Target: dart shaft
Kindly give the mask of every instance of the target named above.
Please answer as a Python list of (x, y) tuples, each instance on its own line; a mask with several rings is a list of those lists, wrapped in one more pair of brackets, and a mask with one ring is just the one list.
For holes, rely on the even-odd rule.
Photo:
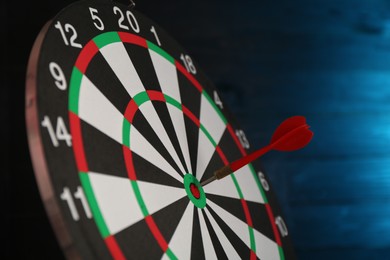
[(204, 186), (218, 179), (218, 180), (223, 178), (233, 173), (233, 171), (229, 165), (227, 165), (216, 171), (215, 171), (213, 176), (206, 180), (201, 183), (202, 186)]
[(235, 171), (233, 170), (232, 169), (230, 165), (226, 165), (228, 166), (225, 166), (218, 170), (214, 172), (214, 175), (218, 180), (223, 178), (229, 175)]
[(259, 157), (263, 155), (272, 149), (272, 145), (268, 145), (242, 158), (235, 161), (230, 164), (230, 169), (231, 167), (232, 172), (236, 171), (242, 167), (250, 163)]
[(208, 184), (212, 182), (217, 179), (215, 175), (213, 175), (213, 176), (206, 180), (202, 182), (201, 181), (201, 186), (203, 186), (203, 187)]
[[(250, 163), (256, 159), (260, 157), (271, 150), (276, 148), (277, 150), (278, 145), (283, 144), (283, 149), (287, 149), (284, 146), (286, 146), (286, 141), (290, 141), (297, 133), (303, 129), (308, 129), (309, 126), (306, 124), (299, 126), (288, 132), (270, 144), (254, 152), (235, 161), (230, 164), (230, 167), (233, 173), (242, 167)], [(295, 141), (290, 143), (295, 144)], [(291, 150), (296, 150), (296, 146), (295, 149)]]
[(238, 170), (244, 166), (250, 163), (266, 153), (273, 149), (281, 151), (291, 151), (299, 149), (305, 146), (312, 139), (313, 133), (308, 129), (309, 127), (306, 123), (305, 118), (297, 116), (298, 117), (292, 117), (286, 120), (278, 127), (273, 136), (270, 144), (225, 166), (218, 170), (214, 172), (214, 175), (212, 177), (201, 183), (202, 186), (206, 185), (218, 179), (218, 180), (223, 178)]
[(227, 176), (241, 168), (267, 152), (273, 148), (271, 146), (267, 146), (263, 148), (238, 160), (235, 161), (230, 164), (225, 166), (214, 172), (214, 175), (208, 179), (202, 182), (201, 185), (204, 186), (214, 181), (215, 180), (219, 180)]

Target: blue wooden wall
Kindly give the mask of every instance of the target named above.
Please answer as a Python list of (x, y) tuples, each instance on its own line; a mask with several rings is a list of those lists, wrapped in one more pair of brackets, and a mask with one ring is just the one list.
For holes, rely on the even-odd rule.
[[(160, 22), (189, 50), (220, 89), (254, 146), (261, 146), (267, 143), (274, 128), (284, 119), (293, 115), (305, 115), (315, 134), (312, 143), (303, 150), (289, 154), (273, 152), (262, 159), (263, 164), (269, 175), (284, 210), (299, 259), (390, 259), (390, 1), (380, 0), (361, 1), (351, 0), (240, 1), (169, 1), (150, 5), (140, 2), (138, 7)], [(159, 12), (165, 8), (167, 17), (173, 14), (175, 19), (166, 17)]]
[[(307, 148), (293, 153), (270, 152), (262, 161), (283, 208), (299, 259), (390, 259), (390, 0), (282, 0), (276, 1), (254, 0), (235, 1), (231, 0), (136, 0), (137, 8), (159, 23), (181, 43), (214, 81), (250, 139), (252, 146), (259, 147), (267, 143), (273, 130), (283, 119), (297, 114), (306, 116), (316, 136)], [(13, 256), (18, 254), (55, 259), (58, 252), (41, 203), (29, 160), (24, 125), (24, 78), (29, 52), (36, 36), (44, 22), (72, 1), (28, 1), (23, 4), (7, 2), (5, 17), (9, 19), (6, 46), (14, 48), (7, 69), (9, 90), (16, 93), (4, 100), (3, 107), (10, 105), (10, 156), (21, 163), (14, 164), (4, 186), (8, 192), (6, 218), (10, 225), (6, 225), (7, 243), (22, 246), (23, 250), (12, 251)], [(46, 250), (42, 251), (36, 238), (38, 232)]]

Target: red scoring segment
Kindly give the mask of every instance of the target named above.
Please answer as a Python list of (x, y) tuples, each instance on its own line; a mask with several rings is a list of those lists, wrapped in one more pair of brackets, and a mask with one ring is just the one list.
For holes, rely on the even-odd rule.
[(90, 40), (85, 46), (80, 53), (76, 61), (75, 66), (77, 68), (84, 74), (91, 60), (96, 54), (99, 50), (99, 49), (93, 40)]

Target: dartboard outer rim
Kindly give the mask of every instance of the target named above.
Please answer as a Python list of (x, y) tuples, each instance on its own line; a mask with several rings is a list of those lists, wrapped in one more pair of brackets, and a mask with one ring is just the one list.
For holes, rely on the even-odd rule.
[[(25, 86), (25, 117), (29, 149), (32, 164), (42, 201), (52, 228), (64, 255), (68, 259), (83, 259), (75, 240), (67, 228), (67, 222), (62, 212), (55, 193), (52, 178), (49, 172), (47, 158), (45, 155), (43, 142), (41, 132), (38, 109), (38, 85), (37, 81), (38, 73), (38, 64), (45, 38), (54, 20), (52, 19), (47, 22), (42, 28), (37, 37), (31, 50), (28, 62)], [(79, 2), (78, 0), (75, 4)]]
[(25, 116), (29, 149), (32, 164), (41, 198), (49, 220), (59, 244), (64, 254), (67, 259), (82, 259), (82, 258), (74, 242), (70, 233), (67, 228), (65, 219), (62, 215), (60, 208), (56, 201), (54, 187), (50, 184), (52, 181), (48, 170), (48, 166), (45, 155), (41, 136), (41, 132), (39, 124), (37, 87), (37, 78), (39, 57), (45, 37), (53, 21), (54, 20), (49, 20), (42, 28), (37, 37), (32, 48), (28, 62), (26, 80), (26, 91), (25, 100), (26, 112)]

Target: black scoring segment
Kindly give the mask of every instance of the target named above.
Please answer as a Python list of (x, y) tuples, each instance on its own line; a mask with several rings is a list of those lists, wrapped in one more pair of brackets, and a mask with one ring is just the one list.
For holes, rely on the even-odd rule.
[(235, 249), (238, 254), (240, 255), (241, 259), (250, 259), (250, 253), (251, 249), (240, 239), (238, 235), (234, 233), (234, 232), (219, 215), (215, 213), (210, 206), (207, 206), (207, 208), (219, 226), (223, 232)]
[(215, 231), (213, 226), (210, 221), (204, 209), (202, 209), (202, 212), (207, 228), (210, 235), (211, 240), (213, 244), (214, 249), (217, 256), (217, 259), (228, 259), (228, 256), (227, 256)]
[(240, 219), (242, 221), (246, 223), (246, 219), (242, 204), (240, 199), (236, 199), (217, 195), (213, 194), (207, 194), (207, 198), (236, 217)]
[(187, 117), (184, 118), (186, 128), (186, 132), (188, 143), (190, 157), (192, 169), (192, 173), (196, 172), (197, 157), (198, 143), (198, 138), (200, 129), (193, 122), (192, 120)]
[(200, 209), (194, 208), (193, 217), (192, 237), (191, 246), (191, 259), (205, 259), (205, 255), (204, 250), (200, 224), (199, 217)]
[[(215, 171), (223, 167), (224, 165), (224, 164), (220, 156), (216, 150), (215, 150), (213, 155), (210, 160), (200, 181), (201, 182), (213, 176)], [(197, 177), (199, 177), (198, 175)]]
[[(272, 226), (268, 224), (270, 221), (270, 219), (266, 209), (265, 204), (262, 204), (250, 201), (246, 201), (249, 211), (250, 212), (253, 224), (253, 228), (272, 240), (275, 241), (275, 236), (273, 232)], [(267, 225), (263, 224), (267, 222)]]
[(121, 177), (128, 177), (123, 155), (123, 151), (122, 144), (120, 144), (95, 128), (87, 123), (81, 120), (81, 127), (83, 134), (83, 140), (86, 145), (84, 147), (85, 152), (89, 171), (111, 175)]
[(102, 94), (107, 97), (111, 104), (115, 106), (123, 115), (129, 102), (131, 97), (130, 96), (108, 63), (104, 58), (100, 52), (98, 52), (89, 64), (85, 74), (89, 80), (93, 83)]
[(240, 151), (233, 139), (229, 131), (226, 129), (222, 136), (220, 141), (218, 145), (221, 149), (229, 162), (232, 162), (238, 159), (239, 159), (243, 156)]
[[(184, 176), (185, 175), (181, 171), (172, 157), (158, 136), (158, 135), (148, 122), (142, 113), (138, 112), (134, 115), (133, 124), (134, 126), (143, 136), (160, 154), (180, 175)], [(152, 160), (155, 158), (150, 158), (148, 159)]]
[(164, 253), (149, 228), (144, 218), (135, 224), (120, 232), (114, 235), (120, 247), (124, 254), (130, 259), (139, 259), (141, 255), (143, 259), (160, 259)]
[[(190, 203), (188, 197), (186, 196), (166, 207), (153, 214), (152, 216), (161, 233), (167, 242), (168, 243), (171, 239), (183, 215), (187, 205)], [(190, 228), (192, 227), (187, 227)]]
[(145, 89), (150, 90), (155, 90), (161, 92), (161, 90), (158, 79), (153, 66), (153, 63), (150, 57), (149, 50), (143, 47), (131, 44), (124, 44), (125, 47), (140, 79)]
[(132, 155), (133, 163), (137, 178), (137, 180), (163, 185), (176, 187), (183, 188), (183, 183), (174, 178), (157, 167), (150, 162), (146, 160), (134, 153)]
[(200, 114), (201, 94), (197, 88), (179, 71), (177, 71), (179, 85), (180, 87), (181, 100), (182, 104), (188, 108), (194, 115), (195, 117), (199, 119), (200, 118)]
[[(196, 118), (199, 120), (200, 116), (201, 93), (197, 90), (193, 84), (183, 75), (182, 75), (180, 71), (177, 71), (179, 85), (180, 87), (180, 92), (182, 105), (186, 107), (194, 116)], [(187, 134), (188, 141), (188, 145), (190, 148), (190, 154), (192, 170), (193, 173), (196, 172), (197, 158), (198, 143), (199, 127), (195, 125), (196, 124), (185, 115), (185, 122)]]
[(187, 168), (181, 148), (178, 140), (177, 135), (172, 122), (167, 106), (168, 105), (163, 102), (153, 102), (153, 104), (158, 114), (161, 119), (163, 125), (173, 145), (181, 163), (185, 169), (186, 173), (189, 173), (189, 169)]

